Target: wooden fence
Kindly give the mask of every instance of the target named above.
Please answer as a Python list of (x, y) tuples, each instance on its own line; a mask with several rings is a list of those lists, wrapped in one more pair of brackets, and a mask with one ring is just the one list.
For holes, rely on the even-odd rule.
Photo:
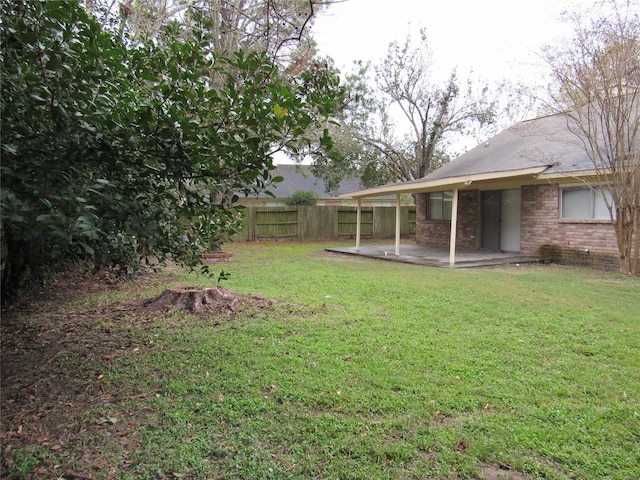
[[(278, 207), (246, 206), (243, 230), (233, 237), (238, 240), (288, 239), (295, 240), (337, 239), (355, 238), (357, 225), (357, 208), (344, 206), (308, 206)], [(391, 238), (395, 237), (396, 207), (381, 206), (379, 207), (362, 207), (361, 212), (361, 238)], [(414, 206), (402, 206), (400, 210), (401, 216), (401, 235), (405, 237), (415, 235), (415, 221), (416, 215)]]

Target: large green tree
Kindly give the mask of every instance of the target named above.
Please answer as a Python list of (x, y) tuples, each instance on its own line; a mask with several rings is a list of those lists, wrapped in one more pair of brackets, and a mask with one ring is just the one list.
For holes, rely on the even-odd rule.
[(2, 54), (0, 113), (2, 125), (2, 192), (1, 196), (2, 278), (4, 291), (16, 287), (29, 272), (55, 270), (72, 261), (89, 261), (100, 267), (115, 267), (124, 272), (136, 269), (142, 259), (173, 260), (196, 267), (203, 251), (232, 233), (237, 224), (236, 194), (262, 190), (271, 182), (272, 156), (278, 150), (302, 151), (330, 145), (327, 136), (314, 140), (303, 135), (308, 128), (333, 112), (340, 90), (338, 78), (326, 69), (307, 69), (296, 77), (284, 75), (265, 53), (239, 51), (224, 56), (217, 53), (207, 18), (195, 16), (188, 29), (177, 23), (169, 25), (152, 41), (125, 42), (103, 29), (77, 2), (36, 2), (8, 0), (2, 2), (3, 21), (0, 27)]

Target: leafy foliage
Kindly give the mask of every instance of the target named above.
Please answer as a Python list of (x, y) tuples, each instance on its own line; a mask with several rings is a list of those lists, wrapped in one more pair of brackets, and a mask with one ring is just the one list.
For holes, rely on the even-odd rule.
[(292, 206), (298, 205), (307, 206), (312, 206), (316, 205), (317, 201), (317, 196), (314, 191), (308, 190), (297, 190), (290, 195), (287, 200), (285, 204)]
[(358, 61), (355, 71), (345, 76), (345, 87), (348, 92), (335, 122), (329, 124), (328, 130), (331, 138), (335, 145), (329, 155), (315, 158), (311, 168), (316, 177), (322, 178), (328, 191), (337, 191), (342, 180), (346, 178), (359, 177), (362, 185), (366, 187), (389, 183), (396, 180), (387, 164), (387, 156), (383, 155), (375, 146), (375, 138), (381, 145), (385, 141), (383, 137), (387, 130), (378, 129), (379, 124), (376, 120), (379, 110), (375, 91), (371, 88), (370, 67)]
[(216, 54), (206, 19), (196, 19), (188, 30), (179, 24), (168, 25), (154, 41), (127, 43), (107, 32), (75, 2), (3, 2), (2, 45), (2, 198), (3, 288), (19, 285), (25, 274), (57, 269), (69, 261), (88, 260), (98, 268), (115, 266), (122, 272), (133, 272), (143, 259), (154, 258), (161, 262), (171, 258), (192, 268), (200, 265), (201, 252), (234, 232), (238, 226), (237, 193), (249, 194), (263, 189), (271, 182), (272, 154), (280, 150), (307, 151), (326, 147), (303, 134), (309, 127), (332, 112), (340, 90), (338, 77), (328, 70), (303, 72), (296, 78), (284, 76), (264, 53), (239, 51), (227, 57)]
[(217, 285), (221, 285), (219, 284), (223, 281), (227, 281), (231, 275), (229, 272), (225, 272), (224, 270), (221, 270), (217, 278)]

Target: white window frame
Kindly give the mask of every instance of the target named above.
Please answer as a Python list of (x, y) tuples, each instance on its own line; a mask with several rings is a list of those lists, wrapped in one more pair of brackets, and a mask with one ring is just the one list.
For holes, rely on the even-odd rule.
[[(427, 192), (427, 219), (433, 221), (451, 221), (452, 215), (453, 193), (452, 191), (441, 191), (437, 192)], [(432, 198), (436, 201), (440, 202), (439, 208), (432, 208)]]
[[(573, 187), (565, 187), (560, 189), (559, 218), (566, 221), (610, 221), (609, 211), (606, 204), (612, 204), (612, 198), (609, 190), (605, 187), (594, 187), (577, 186)], [(585, 211), (584, 215), (578, 216), (566, 216), (565, 207), (565, 194), (569, 192), (589, 192), (589, 198), (584, 209)], [(604, 212), (604, 214), (598, 216), (596, 212)]]

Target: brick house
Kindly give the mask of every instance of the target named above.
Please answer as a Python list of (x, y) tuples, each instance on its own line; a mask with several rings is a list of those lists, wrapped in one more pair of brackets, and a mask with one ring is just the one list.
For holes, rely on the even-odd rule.
[(567, 129), (565, 118), (555, 115), (521, 122), (505, 130), (422, 179), (363, 190), (347, 194), (359, 202), (366, 197), (384, 194), (413, 194), (416, 202), (416, 244), (428, 247), (449, 248), (451, 264), (455, 263), (455, 250), (468, 250), (518, 252), (523, 255), (550, 257), (557, 261), (612, 267), (618, 267), (617, 241), (607, 208), (608, 192), (593, 186), (596, 178), (593, 165), (579, 139)]

